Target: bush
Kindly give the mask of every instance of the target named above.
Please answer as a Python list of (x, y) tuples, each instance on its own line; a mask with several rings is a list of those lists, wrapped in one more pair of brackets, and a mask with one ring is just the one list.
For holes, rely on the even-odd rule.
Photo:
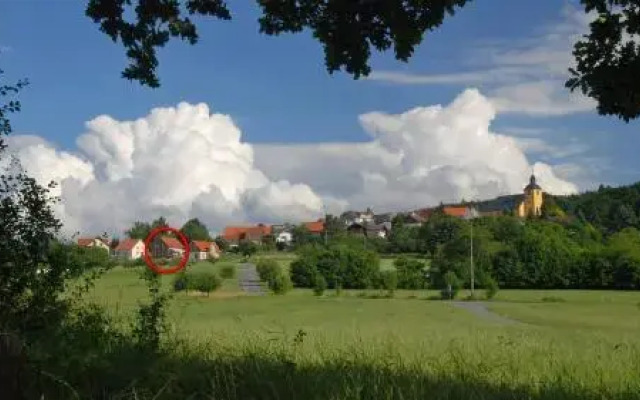
[(285, 294), (292, 289), (293, 286), (289, 275), (281, 271), (270, 278), (268, 282), (268, 287), (276, 294), (281, 295)]
[[(214, 291), (219, 288), (222, 282), (221, 278), (216, 274), (212, 272), (187, 272), (184, 278), (185, 286), (187, 290), (195, 290), (203, 293), (207, 293), (207, 295), (212, 291)], [(177, 279), (176, 284), (181, 280)], [(175, 290), (175, 283), (174, 288)]]
[(461, 281), (453, 271), (448, 271), (444, 276), (444, 286), (441, 291), (441, 295), (443, 299), (454, 299), (457, 295), (461, 287)]
[(485, 294), (487, 299), (489, 300), (495, 297), (499, 289), (499, 287), (497, 281), (491, 277), (487, 277), (484, 285), (485, 287)]
[(386, 290), (389, 296), (389, 297), (393, 297), (394, 293), (398, 286), (398, 276), (397, 271), (391, 270), (381, 272), (381, 276), (382, 288)]
[(187, 279), (187, 275), (183, 272), (180, 273), (175, 275), (173, 282), (173, 285), (174, 291), (180, 291), (187, 290), (188, 288)]
[(256, 268), (259, 276), (261, 280), (268, 283), (278, 275), (281, 274), (282, 270), (279, 263), (275, 260), (271, 259), (259, 259), (256, 264)]
[(235, 265), (231, 264), (225, 264), (225, 265), (221, 267), (220, 274), (220, 276), (224, 279), (233, 279), (236, 275), (236, 269)]
[(394, 262), (394, 266), (396, 267), (398, 283), (398, 288), (402, 289), (415, 290), (424, 289), (427, 285), (425, 274), (425, 263), (418, 260), (405, 257), (399, 257)]
[(322, 296), (327, 288), (327, 284), (326, 280), (322, 275), (318, 274), (314, 279), (314, 285), (313, 290), (315, 295), (318, 296)]

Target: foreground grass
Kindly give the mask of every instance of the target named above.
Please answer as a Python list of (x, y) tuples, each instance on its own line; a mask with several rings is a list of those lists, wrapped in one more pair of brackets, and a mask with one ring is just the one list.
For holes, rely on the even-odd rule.
[[(427, 292), (412, 298), (400, 293), (396, 299), (365, 299), (352, 292), (340, 297), (329, 295), (317, 299), (308, 291), (295, 291), (287, 296), (215, 298), (176, 295), (168, 308), (170, 325), (161, 354), (139, 354), (121, 343), (112, 344), (99, 359), (105, 367), (90, 369), (66, 381), (80, 394), (92, 393), (93, 398), (170, 399), (577, 399), (640, 399), (640, 339), (637, 335), (639, 293), (572, 291), (501, 291), (497, 300), (489, 303), (490, 309), (525, 323), (520, 325), (502, 325), (483, 320), (446, 302), (425, 300)], [(91, 300), (107, 306), (118, 319), (130, 320), (135, 304), (145, 297), (145, 287), (135, 270), (116, 269), (100, 280), (92, 293)], [(60, 388), (59, 398), (74, 398), (68, 389)], [(108, 393), (94, 394), (106, 385)], [(169, 279), (164, 279), (165, 290), (170, 288)], [(550, 303), (542, 298), (564, 299)]]

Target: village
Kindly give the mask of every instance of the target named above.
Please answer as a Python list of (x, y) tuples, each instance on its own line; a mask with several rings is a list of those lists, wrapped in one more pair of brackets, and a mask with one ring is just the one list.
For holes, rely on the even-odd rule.
[[(405, 226), (419, 226), (425, 222), (436, 212), (456, 218), (470, 218), (496, 216), (508, 213), (512, 213), (522, 218), (541, 215), (544, 198), (542, 189), (537, 183), (535, 177), (532, 173), (529, 183), (524, 189), (523, 194), (499, 197), (490, 201), (449, 205), (443, 205), (404, 212), (391, 212), (376, 214), (370, 207), (363, 211), (345, 211), (337, 219), (338, 228), (354, 235), (370, 238), (387, 239), (393, 228), (392, 222), (399, 221)], [(279, 249), (287, 249), (294, 241), (294, 231), (298, 226), (311, 236), (321, 237), (327, 233), (327, 218), (319, 218), (318, 220), (297, 224), (287, 223), (270, 225), (261, 223), (227, 226), (218, 237), (232, 249), (245, 241), (259, 246), (271, 239)], [(139, 238), (127, 238), (116, 241), (103, 236), (77, 238), (77, 244), (82, 247), (92, 247), (104, 249), (114, 258), (122, 260), (137, 260), (145, 256), (145, 241)], [(184, 257), (185, 248), (177, 238), (165, 235), (153, 237), (148, 254), (155, 258), (171, 259)], [(190, 261), (212, 260), (220, 257), (222, 251), (216, 240), (189, 240)]]

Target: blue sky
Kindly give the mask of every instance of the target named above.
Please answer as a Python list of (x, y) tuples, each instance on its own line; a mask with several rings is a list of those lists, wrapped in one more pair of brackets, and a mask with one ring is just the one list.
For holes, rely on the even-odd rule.
[[(570, 56), (567, 38), (579, 15), (576, 1), (493, 0), (472, 2), (435, 32), (429, 33), (408, 64), (395, 61), (391, 54), (376, 54), (372, 61), (374, 73), (370, 79), (355, 81), (342, 71), (329, 76), (324, 67), (322, 48), (307, 33), (270, 38), (258, 33), (255, 2), (230, 2), (234, 21), (199, 20), (200, 42), (194, 46), (175, 41), (159, 52), (161, 89), (150, 89), (120, 78), (120, 71), (127, 65), (123, 49), (109, 40), (84, 14), (84, 1), (5, 0), (0, 5), (0, 45), (4, 50), (0, 63), (9, 79), (28, 77), (32, 85), (21, 94), (24, 110), (13, 118), (15, 133), (39, 135), (55, 145), (58, 150), (77, 151), (76, 138), (87, 130), (84, 123), (104, 113), (120, 121), (145, 117), (154, 106), (176, 106), (179, 102), (206, 103), (212, 112), (228, 114), (242, 131), (242, 139), (257, 146), (265, 144), (368, 142), (372, 137), (362, 129), (357, 116), (374, 111), (401, 113), (415, 107), (449, 103), (464, 90), (473, 87), (499, 104), (497, 117), (491, 122), (491, 131), (516, 137), (529, 159), (555, 165), (557, 174), (584, 189), (601, 183), (618, 184), (638, 181), (639, 162), (635, 154), (640, 143), (639, 122), (626, 124), (612, 117), (601, 117), (583, 101), (566, 101), (561, 76), (566, 69), (563, 57)], [(519, 87), (529, 78), (532, 86)]]

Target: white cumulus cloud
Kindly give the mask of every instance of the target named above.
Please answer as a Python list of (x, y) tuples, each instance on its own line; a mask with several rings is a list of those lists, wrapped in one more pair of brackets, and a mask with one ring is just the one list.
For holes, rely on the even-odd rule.
[(270, 176), (305, 182), (323, 196), (343, 197), (353, 207), (371, 206), (378, 209), (393, 210), (473, 199), (485, 199), (500, 195), (521, 192), (532, 171), (536, 173), (543, 188), (554, 194), (574, 193), (579, 189), (570, 182), (558, 178), (553, 171), (553, 167), (540, 162), (529, 163), (519, 142), (512, 137), (491, 132), (490, 125), (496, 115), (495, 104), (474, 89), (463, 91), (451, 104), (415, 108), (400, 114), (373, 112), (359, 116), (361, 124), (373, 139), (365, 143), (345, 143), (286, 145), (256, 145), (256, 165)]
[(374, 207), (375, 211), (392, 211), (471, 199), (484, 199), (505, 194), (520, 192), (534, 170), (542, 187), (553, 194), (573, 193), (578, 187), (556, 175), (552, 166), (540, 162), (530, 163), (517, 139), (490, 131), (497, 112), (494, 103), (474, 88), (463, 92), (449, 104), (415, 108), (400, 114), (370, 112), (359, 116), (362, 127), (372, 137), (368, 142), (273, 145), (252, 145), (241, 140), (241, 132), (229, 116), (210, 112), (206, 105), (181, 103), (176, 107), (158, 108), (136, 121), (120, 121), (108, 116), (100, 116), (87, 123), (87, 131), (77, 139), (78, 151), (74, 153), (57, 150), (55, 146), (35, 136), (13, 136), (9, 144), (28, 171), (43, 183), (52, 180), (60, 182), (57, 194), (62, 198), (60, 212), (68, 232), (99, 233), (103, 231), (120, 233), (137, 220), (149, 221), (163, 214), (173, 226), (179, 226), (189, 218), (198, 217), (216, 232), (229, 222), (292, 222), (317, 219), (327, 212), (338, 213), (348, 208)]
[(318, 218), (322, 211), (322, 201), (307, 185), (269, 179), (253, 165), (253, 150), (251, 145), (241, 141), (241, 132), (229, 116), (210, 112), (205, 104), (192, 105), (183, 102), (176, 107), (156, 108), (148, 115), (135, 121), (120, 121), (108, 116), (100, 116), (86, 123), (87, 131), (76, 140), (80, 151), (78, 155), (56, 150), (54, 146), (40, 139), (19, 136), (12, 138), (10, 145), (28, 171), (41, 182), (53, 179), (61, 183), (57, 195), (61, 195), (63, 207), (61, 216), (69, 229), (97, 232), (120, 232), (137, 220), (150, 220), (163, 214), (173, 225), (181, 225), (188, 217), (197, 216), (214, 229), (219, 229), (227, 222), (239, 222), (255, 216), (266, 222), (284, 217), (284, 210), (291, 210), (290, 219)]

